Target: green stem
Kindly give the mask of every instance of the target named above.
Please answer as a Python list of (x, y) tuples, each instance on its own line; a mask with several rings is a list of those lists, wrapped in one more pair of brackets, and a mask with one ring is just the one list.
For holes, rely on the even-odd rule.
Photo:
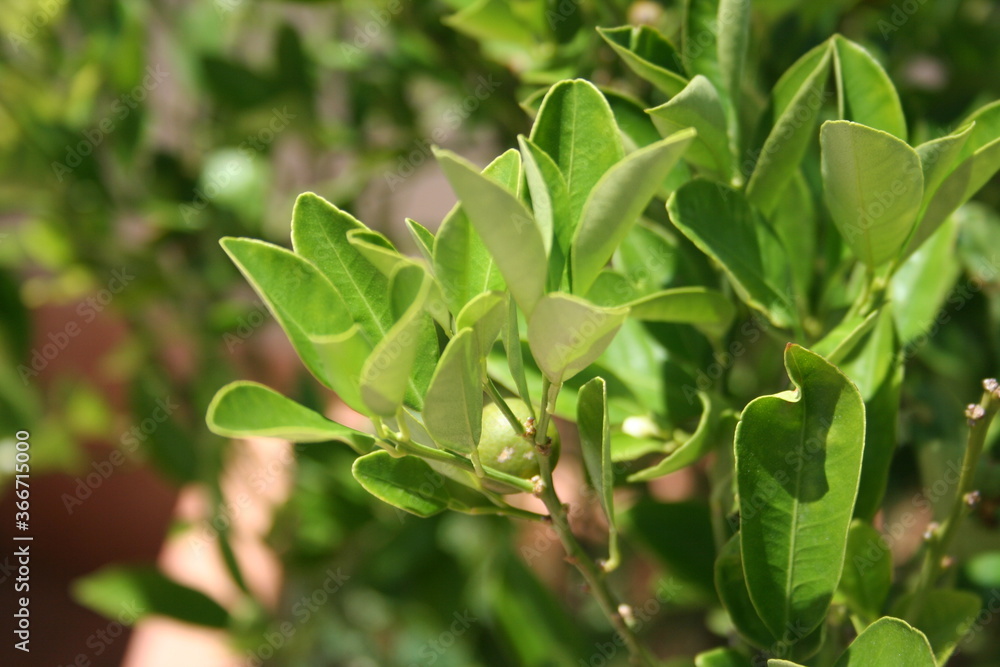
[[(475, 466), (470, 459), (445, 450), (430, 447), (411, 441), (398, 441), (398, 448), (406, 453), (411, 454), (427, 459), (435, 460), (453, 465), (461, 469), (476, 474)], [(482, 470), (486, 478), (517, 488), (520, 492), (533, 493), (534, 487), (531, 482), (484, 466)]]
[(573, 533), (569, 524), (567, 508), (559, 498), (553, 484), (547, 433), (552, 407), (562, 385), (550, 383), (547, 378), (543, 378), (541, 411), (535, 434), (535, 443), (539, 450), (539, 464), (542, 487), (539, 496), (550, 513), (553, 526), (567, 554), (567, 561), (574, 565), (585, 580), (590, 593), (594, 596), (607, 619), (625, 643), (633, 663), (645, 667), (655, 667), (657, 661), (641, 644), (632, 629), (623, 617), (599, 567), (583, 548)]
[(907, 612), (907, 618), (912, 621), (917, 620), (924, 608), (927, 596), (937, 582), (944, 569), (943, 562), (960, 524), (964, 517), (971, 509), (965, 498), (972, 490), (976, 465), (984, 447), (986, 436), (992, 421), (1000, 408), (1000, 394), (986, 390), (979, 404), (983, 410), (982, 415), (976, 418), (971, 417), (967, 444), (963, 459), (960, 477), (949, 514), (942, 525), (930, 535), (922, 564), (918, 582)]
[(494, 382), (491, 378), (487, 378), (485, 385), (487, 392), (491, 399), (499, 408), (516, 434), (520, 436), (524, 434), (525, 430), (524, 424), (519, 420), (500, 393)]

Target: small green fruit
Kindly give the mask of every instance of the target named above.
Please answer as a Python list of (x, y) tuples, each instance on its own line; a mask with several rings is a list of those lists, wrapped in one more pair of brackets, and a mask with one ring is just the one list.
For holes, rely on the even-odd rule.
[[(530, 479), (539, 474), (538, 453), (533, 442), (533, 436), (526, 436), (523, 429), (521, 434), (515, 433), (510, 423), (496, 404), (490, 403), (484, 407), (482, 415), (482, 433), (478, 447), (481, 463), (485, 466), (524, 479)], [(529, 407), (517, 398), (506, 402), (520, 422), (525, 426), (530, 416)], [(550, 421), (548, 428), (548, 435), (551, 440), (551, 458), (553, 468), (558, 460), (560, 444), (559, 437), (555, 424)]]

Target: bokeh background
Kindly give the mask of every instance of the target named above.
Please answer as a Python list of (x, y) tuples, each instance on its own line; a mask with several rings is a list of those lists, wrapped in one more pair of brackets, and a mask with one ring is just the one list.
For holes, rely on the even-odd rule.
[[(434, 229), (455, 201), (431, 158), (430, 145), (443, 145), (483, 164), (531, 126), (522, 102), (558, 79), (580, 76), (648, 102), (657, 96), (623, 68), (593, 27), (647, 22), (676, 37), (682, 3), (614, 0), (405, 0), (284, 2), (249, 0), (4, 0), (0, 18), (0, 367), (0, 582), (5, 606), (12, 602), (13, 435), (28, 430), (31, 443), (32, 653), (13, 653), (4, 606), (4, 665), (431, 665), (574, 665), (610, 637), (547, 535), (500, 520), (450, 515), (427, 520), (405, 517), (365, 495), (349, 475), (351, 454), (334, 446), (225, 441), (205, 429), (204, 412), (216, 389), (234, 378), (256, 379), (327, 413), (351, 419), (304, 371), (281, 332), (217, 245), (223, 235), (246, 235), (287, 245), (292, 202), (303, 191), (316, 191), (412, 252), (405, 216)], [(898, 87), (914, 139), (944, 132), (971, 109), (1000, 96), (1000, 4), (987, 0), (755, 0), (748, 94), (762, 95), (798, 56), (838, 30), (878, 56)], [(899, 457), (894, 478), (901, 489), (917, 483), (920, 445), (961, 426), (939, 424), (932, 407), (953, 400), (948, 387), (976, 379), (1000, 362), (1000, 311), (995, 281), (917, 351), (913, 373), (927, 377), (925, 394), (911, 397), (909, 414), (928, 432), (903, 433), (911, 449)], [(712, 595), (710, 561), (697, 553), (698, 534), (681, 544), (665, 534), (652, 539), (622, 585), (650, 603), (648, 634), (660, 655), (684, 655), (722, 642), (704, 605)], [(698, 471), (682, 471), (652, 488), (676, 521), (705, 527), (700, 504), (686, 502), (704, 489)], [(132, 630), (125, 626), (151, 601), (120, 598), (122, 564), (149, 566), (151, 596), (174, 601), (176, 620), (148, 619)], [(1000, 184), (993, 182), (976, 198), (977, 236), (965, 242), (986, 256), (1000, 248)], [(1000, 586), (1000, 551), (965, 573), (983, 587)], [(595, 516), (573, 517), (584, 539), (601, 540)], [(566, 476), (578, 470), (569, 451)]]

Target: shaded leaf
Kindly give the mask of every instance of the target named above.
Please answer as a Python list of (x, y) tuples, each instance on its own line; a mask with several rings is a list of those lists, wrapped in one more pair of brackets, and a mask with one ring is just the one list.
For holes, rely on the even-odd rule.
[(478, 443), (481, 435), (483, 401), (483, 393), (480, 366), (480, 351), (475, 332), (470, 328), (462, 328), (448, 344), (441, 357), (427, 393), (423, 415), (425, 428), (438, 444), (459, 452), (471, 452)]
[(711, 436), (718, 423), (721, 409), (717, 401), (713, 401), (709, 395), (699, 391), (698, 396), (702, 406), (702, 414), (695, 432), (685, 441), (677, 444), (676, 448), (669, 455), (653, 466), (632, 474), (628, 478), (629, 482), (648, 481), (671, 473), (693, 464), (712, 449), (713, 442)]
[(614, 28), (598, 28), (599, 33), (631, 70), (668, 96), (673, 96), (680, 92), (687, 83), (680, 56), (672, 44), (654, 28), (645, 26), (625, 26)]
[(865, 624), (873, 623), (880, 615), (890, 589), (893, 569), (891, 551), (885, 538), (866, 521), (855, 519), (852, 523), (849, 530), (844, 568), (838, 591), (842, 595), (851, 611), (860, 617)]
[(702, 74), (693, 78), (684, 89), (665, 104), (648, 110), (655, 126), (664, 137), (690, 127), (696, 130), (697, 136), (685, 153), (685, 160), (714, 173), (727, 182), (733, 173), (732, 158), (729, 149), (726, 114), (718, 93), (712, 84)]
[(615, 517), (613, 499), (613, 482), (614, 472), (611, 460), (610, 424), (608, 419), (606, 382), (601, 378), (594, 378), (582, 386), (578, 394), (577, 411), (577, 420), (581, 451), (588, 477), (596, 492), (609, 524), (609, 558), (605, 570), (613, 570), (619, 562), (617, 539), (618, 532)]

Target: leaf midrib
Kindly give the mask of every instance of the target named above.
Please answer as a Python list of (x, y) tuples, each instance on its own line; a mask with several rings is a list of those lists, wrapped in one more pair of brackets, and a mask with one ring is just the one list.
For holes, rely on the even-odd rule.
[[(803, 475), (801, 468), (796, 476), (795, 487), (792, 502), (792, 527), (788, 555), (788, 559), (784, 600), (783, 623), (786, 627), (791, 616), (792, 606), (792, 583), (794, 579), (796, 547), (799, 523), (799, 496), (801, 492), (801, 486)], [(801, 445), (805, 439), (808, 412), (804, 387), (804, 382), (801, 381), (802, 373), (797, 360), (790, 355), (791, 364), (794, 365), (799, 386), (800, 398), (799, 402), (802, 408), (803, 416), (797, 449), (801, 449)]]

